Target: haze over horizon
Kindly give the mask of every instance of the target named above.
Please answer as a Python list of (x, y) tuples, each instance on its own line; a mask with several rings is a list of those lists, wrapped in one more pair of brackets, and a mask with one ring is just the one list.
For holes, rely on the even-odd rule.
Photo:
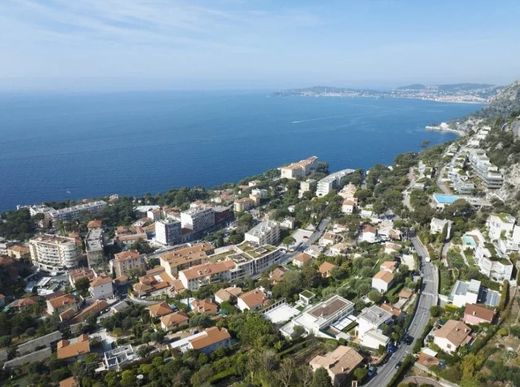
[(0, 6), (0, 91), (55, 90), (212, 89), (274, 89), (323, 85), (351, 87), (393, 87), (411, 83), (433, 84), (471, 82), (505, 84), (520, 78), (520, 52), (516, 49), (520, 36), (517, 25), (520, 14), (520, 3), (513, 1), (492, 2), (467, 0), (455, 2), (442, 1), (433, 3), (387, 0), (366, 2), (332, 1), (325, 7), (311, 1), (283, 3), (272, 1), (184, 1), (66, 0), (6, 0)]

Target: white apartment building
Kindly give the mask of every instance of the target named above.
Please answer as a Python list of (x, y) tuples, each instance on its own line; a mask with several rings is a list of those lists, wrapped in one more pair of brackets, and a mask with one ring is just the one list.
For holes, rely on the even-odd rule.
[(69, 207), (64, 208), (57, 210), (53, 208), (45, 206), (34, 206), (30, 207), (31, 216), (41, 213), (49, 217), (51, 221), (64, 220), (72, 220), (78, 218), (81, 214), (86, 213), (92, 214), (100, 211), (106, 207), (107, 203), (104, 201), (94, 201), (92, 202), (84, 203)]
[(491, 241), (497, 241), (497, 240), (511, 236), (515, 227), (516, 219), (511, 215), (504, 213), (500, 214), (491, 214), (486, 221), (486, 225), (488, 232), (489, 237)]
[(165, 220), (155, 221), (155, 240), (160, 243), (164, 245), (173, 245), (180, 242), (181, 238), (181, 224), (179, 221)]
[(320, 197), (324, 196), (330, 193), (333, 189), (337, 188), (342, 178), (356, 171), (352, 169), (344, 169), (331, 174), (322, 179), (318, 181), (316, 193), (317, 196)]
[(317, 168), (318, 161), (318, 157), (312, 156), (308, 158), (279, 168), (281, 174), (281, 178), (294, 179), (304, 177), (308, 175)]
[(29, 241), (29, 243), (31, 258), (34, 264), (45, 270), (52, 271), (58, 271), (67, 268), (72, 268), (76, 266), (81, 253), (74, 238), (70, 238), (47, 234), (43, 234), (35, 237)]
[(487, 245), (483, 244), (479, 244), (475, 250), (475, 261), (479, 267), (479, 271), (491, 279), (500, 282), (511, 279), (513, 269), (513, 265), (507, 258), (498, 256), (494, 246), (490, 244)]
[(215, 225), (215, 214), (213, 208), (194, 207), (182, 212), (181, 213), (181, 224), (182, 228), (186, 228), (191, 229), (194, 233), (202, 231), (207, 229)]
[(475, 173), (484, 183), (488, 189), (498, 189), (502, 186), (503, 182), (503, 176), (498, 167), (492, 164), (486, 154), (483, 150), (477, 149), (479, 150), (473, 150), (469, 152), (469, 161), (472, 168)]
[(260, 223), (248, 231), (244, 236), (245, 241), (253, 242), (258, 245), (262, 245), (269, 244), (274, 245), (278, 243), (280, 236), (280, 231), (278, 223), (273, 221), (268, 220)]

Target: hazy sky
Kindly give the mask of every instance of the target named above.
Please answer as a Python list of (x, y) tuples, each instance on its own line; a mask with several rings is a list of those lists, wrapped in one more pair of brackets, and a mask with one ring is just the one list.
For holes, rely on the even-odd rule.
[(0, 89), (169, 88), (277, 88), (322, 85), (387, 87), (409, 83), (487, 82), (501, 84), (520, 78), (520, 1), (437, 0), (433, 1), (361, 0), (357, 1), (247, 0), (178, 1), (174, 0), (0, 0)]

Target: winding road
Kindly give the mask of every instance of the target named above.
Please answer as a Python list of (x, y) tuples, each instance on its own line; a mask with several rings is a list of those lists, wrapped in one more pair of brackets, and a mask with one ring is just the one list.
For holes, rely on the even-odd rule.
[(377, 373), (365, 386), (378, 387), (387, 385), (396, 373), (398, 369), (398, 364), (403, 360), (405, 356), (412, 353), (412, 349), (418, 337), (422, 336), (423, 331), (429, 320), (430, 316), (430, 308), (438, 303), (438, 288), (439, 280), (437, 268), (430, 262), (427, 250), (416, 235), (411, 240), (414, 247), (420, 257), (420, 270), (422, 278), (422, 289), (419, 293), (419, 299), (416, 312), (408, 329), (408, 334), (414, 338), (413, 343), (409, 345), (402, 343), (398, 349), (389, 359), (385, 364), (378, 368)]

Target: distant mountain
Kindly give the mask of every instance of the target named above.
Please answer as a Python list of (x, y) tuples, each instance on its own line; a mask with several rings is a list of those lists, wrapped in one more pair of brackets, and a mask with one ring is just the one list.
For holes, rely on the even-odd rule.
[(456, 84), (447, 84), (439, 85), (437, 86), (439, 90), (448, 91), (466, 91), (483, 90), (490, 89), (495, 90), (496, 86), (491, 84), (469, 83), (458, 83)]
[(397, 90), (423, 90), (428, 88), (426, 85), (422, 84), (413, 84), (409, 85), (403, 86), (397, 88)]

